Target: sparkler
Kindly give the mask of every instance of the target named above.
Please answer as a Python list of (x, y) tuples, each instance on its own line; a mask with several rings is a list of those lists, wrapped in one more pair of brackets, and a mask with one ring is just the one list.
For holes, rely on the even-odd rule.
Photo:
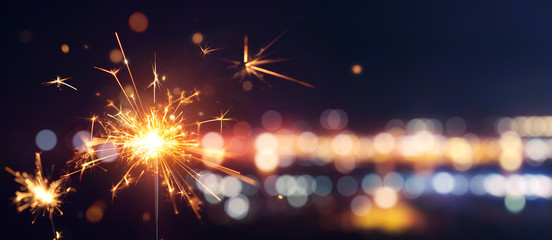
[(36, 152), (36, 170), (34, 176), (25, 172), (15, 171), (7, 167), (4, 169), (15, 176), (15, 181), (21, 184), (21, 190), (16, 192), (16, 197), (14, 198), (14, 202), (17, 206), (17, 210), (21, 212), (28, 208), (31, 213), (36, 215), (32, 222), (33, 224), (38, 216), (39, 215), (45, 216), (48, 213), (54, 235), (54, 239), (61, 239), (61, 232), (55, 230), (55, 226), (53, 220), (53, 214), (58, 213), (64, 215), (60, 208), (62, 202), (61, 198), (66, 194), (72, 190), (72, 188), (66, 188), (63, 186), (64, 180), (63, 178), (52, 182), (43, 176), (40, 154)]
[(251, 56), (249, 55), (248, 44), (248, 37), (246, 34), (244, 37), (244, 48), (243, 61), (231, 60), (226, 60), (233, 64), (232, 67), (236, 68), (240, 67), (241, 69), (233, 75), (234, 78), (239, 78), (241, 83), (245, 78), (254, 76), (266, 84), (270, 87), (271, 86), (264, 78), (263, 73), (267, 74), (290, 81), (307, 87), (314, 88), (314, 86), (310, 84), (296, 79), (261, 67), (262, 66), (268, 64), (286, 61), (290, 59), (284, 58), (279, 58), (269, 59), (270, 54), (264, 52), (285, 34), (286, 30), (279, 35), (273, 40), (261, 48), (255, 55)]
[(66, 78), (64, 78), (62, 79), (58, 74), (57, 78), (52, 80), (53, 81), (44, 82), (41, 84), (47, 85), (45, 86), (56, 84), (57, 88), (61, 91), (61, 85), (64, 85), (73, 89), (76, 91), (77, 89), (74, 87), (64, 82), (65, 81), (71, 79), (70, 77)]
[[(191, 207), (197, 217), (201, 218), (199, 211), (202, 203), (185, 179), (188, 174), (203, 186), (201, 177), (190, 165), (201, 162), (250, 184), (257, 184), (254, 180), (244, 176), (236, 171), (202, 159), (201, 156), (209, 156), (214, 154), (201, 148), (199, 142), (199, 132), (201, 125), (210, 122), (221, 122), (231, 120), (225, 116), (227, 112), (218, 117), (209, 120), (193, 123), (187, 122), (186, 113), (182, 110), (185, 106), (199, 99), (200, 91), (194, 91), (188, 94), (183, 91), (177, 98), (167, 91), (165, 104), (159, 104), (148, 107), (143, 105), (118, 34), (115, 33), (127, 69), (133, 86), (134, 93), (127, 93), (117, 75), (120, 69), (109, 70), (98, 67), (94, 67), (109, 74), (114, 78), (124, 94), (128, 108), (110, 101), (108, 107), (113, 113), (107, 113), (105, 118), (92, 118), (91, 137), (93, 133), (93, 127), (96, 122), (102, 127), (103, 133), (101, 137), (93, 137), (85, 143), (86, 150), (78, 152), (76, 157), (73, 161), (78, 170), (67, 174), (82, 173), (87, 169), (100, 164), (103, 160), (117, 156), (127, 167), (124, 176), (111, 188), (113, 198), (119, 190), (139, 181), (146, 172), (151, 173), (155, 176), (156, 208), (156, 230), (158, 215), (158, 180), (159, 176), (168, 193), (176, 215), (178, 211), (175, 201), (175, 196), (180, 195)], [(159, 82), (156, 63), (153, 67), (154, 81), (150, 84), (154, 91)], [(112, 152), (116, 149), (118, 153), (105, 156), (108, 152)], [(207, 188), (212, 195), (220, 200), (218, 196)], [(113, 147), (105, 147), (108, 142)], [(224, 155), (224, 151), (218, 155)]]

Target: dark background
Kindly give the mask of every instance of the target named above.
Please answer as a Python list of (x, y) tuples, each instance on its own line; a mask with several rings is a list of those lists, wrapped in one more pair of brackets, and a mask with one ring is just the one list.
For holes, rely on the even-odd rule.
[[(285, 124), (302, 119), (312, 123), (314, 130), (322, 130), (317, 124), (320, 113), (327, 108), (341, 108), (349, 114), (349, 129), (363, 133), (373, 133), (383, 128), (388, 120), (395, 118), (431, 117), (443, 119), (455, 116), (466, 118), (468, 131), (494, 137), (494, 121), (498, 116), (539, 115), (550, 114), (552, 63), (552, 1), (339, 1), (334, 3), (289, 1), (267, 2), (226, 2), (182, 1), (178, 3), (37, 3), (21, 1), (2, 4), (0, 17), (2, 24), (1, 123), (2, 143), (1, 165), (18, 170), (33, 170), (35, 152), (39, 150), (34, 143), (35, 133), (46, 128), (69, 135), (72, 131), (89, 128), (89, 123), (84, 118), (103, 110), (105, 99), (117, 95), (117, 87), (109, 76), (91, 67), (118, 67), (108, 60), (109, 51), (118, 47), (113, 32), (119, 33), (135, 75), (140, 86), (151, 80), (151, 62), (156, 51), (160, 71), (168, 76), (168, 85), (185, 89), (214, 87), (214, 95), (206, 97), (196, 106), (212, 116), (233, 105), (231, 116), (258, 126), (260, 117), (266, 110), (275, 109), (282, 113)], [(292, 216), (261, 216), (254, 222), (217, 226), (207, 220), (202, 225), (185, 206), (181, 215), (161, 214), (161, 233), (167, 239), (215, 237), (276, 238), (332, 237), (371, 238), (445, 238), (490, 237), (515, 238), (550, 235), (548, 225), (552, 222), (546, 202), (515, 217), (492, 211), (492, 206), (503, 209), (502, 201), (470, 199), (453, 200), (428, 215), (439, 225), (422, 233), (392, 236), (375, 231), (359, 232), (321, 229), (313, 223), (317, 216), (308, 210)], [(96, 199), (112, 200), (107, 188), (116, 178), (99, 171), (80, 182), (74, 182), (79, 191), (68, 198), (64, 217), (56, 217), (56, 223), (70, 239), (153, 239), (153, 222), (144, 223), (140, 220), (143, 209), (151, 208), (153, 201), (148, 182), (134, 190), (121, 193), (99, 224), (90, 224), (78, 216)], [(242, 59), (243, 34), (249, 35), (250, 49), (254, 51), (292, 25), (292, 27), (272, 48), (276, 57), (298, 57), (291, 61), (270, 65), (270, 69), (315, 85), (313, 90), (275, 77), (266, 77), (273, 87), (269, 88), (253, 79), (254, 87), (250, 92), (243, 91), (222, 59)], [(17, 213), (9, 198), (18, 187), (7, 172), (2, 171), (2, 229), (0, 237), (8, 239), (45, 239), (50, 237), (49, 222), (44, 218), (31, 225), (32, 215)], [(58, 147), (42, 155), (45, 167), (55, 163), (57, 171), (72, 154), (68, 139), (58, 134)], [(202, 59), (191, 39), (194, 32), (201, 32), (208, 43), (226, 48)], [(128, 18), (135, 11), (146, 13), (150, 25), (144, 33), (133, 33), (128, 26)], [(65, 88), (61, 92), (53, 86), (44, 87), (41, 83), (58, 76), (73, 78), (67, 82), (78, 88), (78, 92)], [(32, 31), (32, 42), (23, 44), (18, 38), (22, 30)], [(353, 64), (363, 65), (363, 74), (355, 75), (350, 71)], [(61, 53), (60, 46), (66, 42), (71, 48), (68, 54)], [(161, 213), (170, 212), (169, 204), (161, 204)], [(235, 166), (241, 170), (254, 172), (247, 166)]]

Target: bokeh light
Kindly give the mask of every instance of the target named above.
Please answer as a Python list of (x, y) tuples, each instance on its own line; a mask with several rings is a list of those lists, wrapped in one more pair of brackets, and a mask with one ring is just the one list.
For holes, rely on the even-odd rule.
[(52, 130), (47, 129), (43, 129), (45, 130), (42, 130), (36, 135), (35, 142), (38, 148), (44, 151), (48, 151), (53, 149), (56, 146), (57, 142), (57, 138), (55, 134)]
[(344, 196), (351, 196), (357, 192), (358, 185), (356, 181), (353, 177), (349, 176), (343, 176), (338, 180), (337, 185), (337, 189), (340, 194)]
[(362, 188), (366, 194), (374, 194), (375, 190), (383, 186), (383, 182), (381, 178), (378, 175), (374, 174), (368, 174), (363, 178), (362, 183)]
[(70, 48), (69, 47), (67, 44), (62, 44), (60, 48), (62, 52), (66, 54), (69, 53)]
[(383, 154), (387, 154), (392, 153), (390, 152), (394, 150), (396, 143), (394, 137), (390, 134), (385, 132), (379, 134), (375, 136), (373, 146), (374, 144), (374, 148), (378, 153)]
[(262, 125), (266, 130), (270, 131), (274, 131), (280, 128), (282, 124), (282, 118), (280, 114), (276, 111), (274, 110), (270, 110), (265, 112), (262, 116), (261, 121)]
[(273, 152), (268, 151), (260, 151), (262, 152), (258, 152), (255, 156), (255, 164), (257, 168), (263, 172), (271, 172), (275, 170), (279, 163), (279, 158), (277, 154)]
[(209, 132), (204, 135), (202, 139), (201, 144), (205, 149), (210, 150), (219, 150), (223, 148), (224, 144), (224, 140), (221, 135), (217, 132)]
[(351, 69), (352, 73), (357, 75), (363, 72), (361, 71), (363, 70), (361, 65), (357, 64), (356, 64), (354, 65), (353, 65)]
[(143, 32), (147, 29), (149, 24), (147, 16), (143, 13), (138, 11), (139, 12), (134, 12), (129, 18), (129, 26), (131, 30), (137, 33), (139, 33)]
[(524, 196), (515, 196), (507, 195), (504, 199), (504, 203), (507, 210), (511, 213), (515, 214), (521, 212), (525, 207), (526, 201)]
[(412, 175), (406, 179), (404, 186), (404, 196), (410, 199), (415, 199), (419, 197), (424, 193), (426, 186), (425, 180), (423, 177), (416, 175)]
[(114, 49), (110, 51), (109, 56), (110, 61), (115, 64), (119, 64), (123, 61), (123, 57), (122, 52), (118, 49)]
[(242, 89), (245, 91), (251, 91), (253, 87), (253, 83), (250, 81), (246, 80), (244, 81), (243, 81), (242, 85)]
[(192, 42), (195, 44), (200, 44), (203, 40), (203, 34), (202, 34), (198, 32), (197, 32), (193, 34), (192, 38)]
[(357, 216), (366, 216), (370, 211), (372, 209), (372, 205), (370, 200), (368, 197), (361, 195), (354, 197), (351, 203), (351, 211)]
[(220, 188), (223, 195), (227, 197), (233, 197), (238, 195), (242, 190), (242, 183), (237, 178), (230, 176), (225, 176), (220, 182)]
[(432, 180), (432, 185), (434, 190), (438, 193), (442, 194), (446, 194), (450, 193), (454, 190), (455, 184), (455, 180), (451, 174), (447, 172), (440, 172), (435, 175)]
[(375, 190), (374, 195), (374, 201), (377, 206), (381, 208), (387, 209), (392, 207), (396, 205), (398, 201), (398, 197), (397, 193), (393, 188), (389, 187), (380, 187)]
[(225, 212), (232, 218), (236, 220), (238, 220), (242, 219), (246, 217), (249, 211), (250, 206), (249, 205), (249, 199), (245, 196), (240, 194), (238, 195), (233, 197), (226, 201), (225, 206)]
[(73, 135), (72, 142), (73, 147), (78, 151), (85, 151), (89, 150), (87, 143), (89, 143), (91, 141), (92, 137), (89, 131), (83, 131), (85, 130), (77, 132)]
[(117, 147), (113, 143), (108, 141), (99, 145), (97, 151), (97, 157), (101, 159), (104, 162), (113, 162), (118, 159), (119, 153)]
[(319, 196), (324, 196), (330, 194), (332, 190), (333, 186), (332, 181), (326, 176), (322, 176), (324, 175), (320, 176), (317, 176), (314, 180), (312, 184), (312, 185), (315, 190), (314, 189), (314, 194), (318, 195)]
[(338, 109), (327, 109), (321, 114), (320, 118), (320, 122), (322, 126), (326, 129), (331, 130), (338, 130), (342, 129), (347, 126), (348, 122), (348, 117), (344, 110)]
[(104, 213), (107, 208), (107, 204), (102, 200), (97, 200), (86, 210), (85, 214), (86, 220), (90, 223), (97, 223), (101, 221), (103, 219)]

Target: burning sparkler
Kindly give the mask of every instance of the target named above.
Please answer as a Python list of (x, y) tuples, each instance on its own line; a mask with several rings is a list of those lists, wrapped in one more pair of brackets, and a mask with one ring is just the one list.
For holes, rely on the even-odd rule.
[[(243, 176), (238, 172), (214, 163), (203, 160), (200, 156), (206, 156), (212, 153), (200, 147), (199, 140), (199, 132), (201, 125), (210, 122), (221, 122), (230, 120), (225, 113), (216, 118), (200, 122), (191, 123), (187, 122), (186, 114), (183, 110), (184, 106), (193, 102), (198, 99), (200, 92), (196, 91), (189, 94), (183, 91), (177, 98), (167, 91), (165, 104), (160, 104), (149, 107), (144, 106), (141, 99), (119, 38), (116, 33), (116, 37), (134, 88), (134, 93), (127, 93), (123, 87), (117, 75), (120, 69), (109, 70), (101, 68), (95, 68), (110, 74), (114, 78), (121, 89), (130, 107), (117, 106), (114, 102), (109, 102), (108, 107), (114, 111), (106, 114), (105, 118), (92, 118), (92, 129), (95, 122), (102, 127), (103, 133), (101, 137), (93, 137), (85, 143), (85, 151), (79, 151), (74, 161), (78, 170), (67, 175), (80, 172), (82, 174), (84, 170), (98, 165), (106, 159), (116, 156), (128, 166), (122, 178), (111, 189), (114, 197), (117, 191), (127, 186), (132, 182), (137, 182), (146, 173), (153, 173), (156, 181), (156, 204), (157, 206), (158, 185), (157, 180), (159, 175), (168, 193), (174, 208), (175, 213), (179, 213), (175, 201), (175, 196), (180, 195), (191, 207), (198, 218), (200, 218), (199, 211), (202, 203), (184, 178), (189, 175), (203, 185), (201, 177), (190, 165), (194, 163), (202, 162), (209, 166), (236, 177), (247, 183), (256, 184), (254, 180)], [(158, 72), (154, 64), (154, 81), (149, 85), (154, 87), (154, 93), (158, 82)], [(108, 155), (115, 149), (119, 152)], [(112, 147), (101, 147), (108, 143)], [(217, 195), (210, 191), (218, 199)]]
[(4, 169), (15, 176), (15, 181), (21, 184), (21, 190), (16, 192), (16, 197), (14, 198), (14, 202), (17, 206), (17, 210), (21, 212), (28, 208), (31, 213), (36, 215), (32, 222), (33, 224), (38, 216), (39, 215), (45, 216), (47, 212), (51, 223), (53, 232), (55, 236), (54, 239), (61, 239), (61, 233), (55, 230), (53, 219), (53, 214), (58, 213), (64, 215), (60, 208), (62, 202), (61, 198), (66, 194), (72, 190), (72, 188), (63, 188), (64, 178), (49, 183), (50, 180), (44, 177), (41, 162), (40, 154), (36, 152), (36, 171), (34, 176), (25, 172), (15, 171), (7, 167)]
[(77, 89), (74, 87), (64, 82), (65, 81), (71, 79), (70, 77), (66, 78), (64, 78), (62, 79), (58, 74), (57, 78), (52, 80), (53, 81), (44, 82), (41, 84), (47, 85), (45, 86), (56, 84), (56, 86), (61, 92), (61, 85), (64, 85), (73, 89), (76, 91)]
[(236, 68), (240, 67), (241, 69), (234, 74), (234, 78), (239, 78), (241, 83), (245, 78), (254, 76), (269, 86), (271, 86), (264, 78), (263, 73), (267, 74), (290, 81), (307, 87), (314, 88), (314, 86), (310, 84), (296, 79), (261, 67), (263, 65), (285, 61), (290, 59), (278, 58), (270, 59), (268, 58), (270, 54), (264, 52), (284, 35), (287, 30), (279, 35), (273, 40), (259, 50), (259, 52), (252, 56), (249, 55), (248, 46), (248, 37), (246, 34), (244, 37), (244, 47), (243, 62), (235, 60), (227, 60), (234, 65), (232, 67)]

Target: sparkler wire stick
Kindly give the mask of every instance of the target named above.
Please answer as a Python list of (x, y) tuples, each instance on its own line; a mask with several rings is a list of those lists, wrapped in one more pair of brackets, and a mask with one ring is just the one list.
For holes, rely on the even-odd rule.
[(155, 228), (156, 234), (156, 240), (160, 239), (159, 238), (159, 184), (158, 180), (159, 176), (159, 171), (158, 173), (159, 165), (158, 160), (156, 157), (155, 166), (156, 164), (155, 171), (155, 183), (154, 181), (155, 187), (155, 220), (156, 230)]
[[(159, 165), (158, 158), (159, 157), (155, 156), (155, 177), (154, 181), (155, 197), (155, 232), (156, 240), (160, 239), (159, 238), (159, 208), (159, 185), (158, 181), (159, 175)], [(114, 33), (116, 37), (126, 66), (135, 90), (138, 99), (142, 110), (145, 112), (143, 106), (142, 102), (131, 71), (119, 37), (117, 32)], [(155, 74), (154, 85), (158, 79), (156, 70), (157, 70), (155, 65), (154, 70), (154, 76)], [(155, 101), (155, 84), (153, 89), (154, 95), (154, 103)], [(156, 54), (155, 57), (156, 59)]]

